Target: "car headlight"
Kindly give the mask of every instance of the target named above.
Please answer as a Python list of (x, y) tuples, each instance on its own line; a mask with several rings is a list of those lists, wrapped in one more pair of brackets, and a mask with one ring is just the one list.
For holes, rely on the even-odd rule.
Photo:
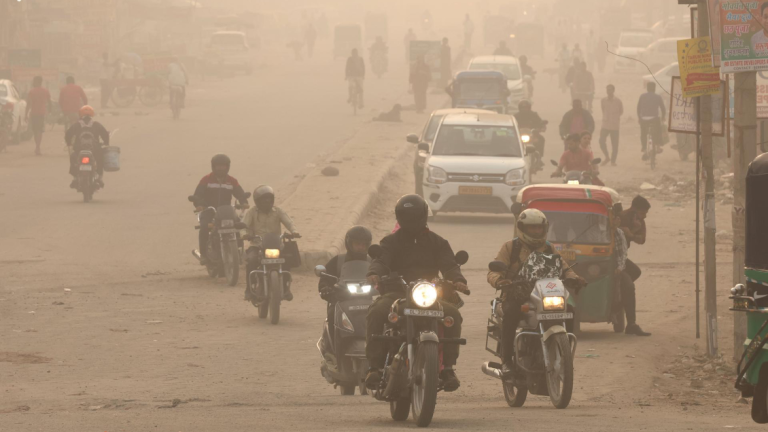
[(431, 284), (427, 283), (419, 283), (413, 288), (412, 293), (412, 300), (417, 306), (425, 308), (433, 305), (437, 299), (437, 290), (435, 286)]
[(280, 250), (278, 249), (266, 249), (265, 252), (265, 258), (272, 259), (276, 259), (280, 257)]
[(521, 137), (522, 142), (525, 143), (529, 143), (531, 139), (530, 135), (528, 134), (522, 134)]
[(525, 183), (524, 175), (525, 169), (521, 168), (519, 169), (515, 169), (508, 172), (505, 177), (505, 184), (512, 186), (521, 185)]
[(429, 166), (428, 169), (428, 173), (427, 182), (435, 184), (442, 184), (446, 182), (448, 177), (446, 171), (439, 167)]
[(352, 294), (366, 294), (370, 293), (371, 289), (371, 285), (365, 284), (364, 285), (353, 283), (348, 283), (347, 286), (348, 292)]
[(543, 306), (544, 310), (565, 310), (565, 301), (564, 297), (558, 296), (549, 296), (543, 298)]

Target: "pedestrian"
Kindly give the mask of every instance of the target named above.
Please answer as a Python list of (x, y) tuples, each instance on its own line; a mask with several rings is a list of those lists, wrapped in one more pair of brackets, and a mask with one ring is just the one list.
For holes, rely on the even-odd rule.
[(621, 227), (621, 217), (623, 208), (621, 203), (615, 203), (613, 207), (613, 212), (614, 226), (616, 226), (615, 237), (615, 247), (614, 252), (616, 260), (616, 279), (615, 283), (618, 284), (620, 301), (626, 317), (626, 321), (625, 334), (632, 334), (640, 336), (649, 336), (652, 334), (642, 330), (636, 323), (636, 297), (634, 281), (627, 272), (628, 250), (629, 244), (627, 240), (625, 232)]
[[(600, 147), (605, 157), (603, 165), (610, 163), (615, 166), (618, 153), (620, 130), (620, 121), (623, 114), (623, 105), (621, 100), (615, 96), (615, 87), (612, 83), (606, 87), (607, 95), (601, 101), (601, 109), (603, 117), (599, 141)], [(610, 137), (612, 149), (610, 155), (607, 146), (607, 138)]]
[[(630, 208), (622, 212), (620, 228), (624, 231), (628, 244), (628, 249), (633, 242), (642, 246), (646, 241), (646, 226), (645, 221), (648, 212), (651, 206), (647, 199), (638, 194), (633, 200)], [(634, 282), (641, 276), (641, 269), (628, 258), (626, 271)]]
[(412, 66), (409, 79), (412, 89), (414, 95), (416, 112), (421, 114), (426, 108), (426, 95), (429, 83), (431, 79), (431, 72), (429, 66), (426, 64), (424, 55), (420, 55), (417, 60)]
[(654, 82), (649, 82), (646, 87), (648, 91), (640, 96), (637, 106), (637, 114), (640, 127), (641, 150), (643, 154), (641, 160), (648, 160), (647, 147), (647, 142), (649, 133), (656, 145), (656, 151), (661, 153), (662, 137), (662, 126), (663, 120), (666, 116), (666, 109), (662, 97), (655, 93), (656, 85)]
[(28, 118), (29, 126), (33, 132), (36, 147), (35, 152), (36, 156), (41, 156), (41, 145), (43, 134), (45, 127), (45, 118), (48, 111), (48, 108), (51, 103), (51, 97), (48, 89), (42, 86), (43, 80), (42, 76), (35, 76), (33, 79), (32, 87), (27, 96), (26, 118)]
[(470, 18), (469, 14), (466, 14), (465, 19), (463, 24), (464, 28), (464, 46), (465, 50), (471, 51), (472, 39), (474, 31), (474, 24)]
[(59, 96), (59, 104), (65, 123), (65, 130), (67, 130), (71, 125), (79, 120), (79, 112), (80, 108), (88, 104), (88, 99), (82, 87), (76, 84), (73, 76), (68, 76), (66, 80), (66, 85), (61, 88)]
[[(582, 101), (578, 99), (574, 99), (572, 103), (572, 109), (566, 112), (563, 117), (559, 126), (560, 137), (564, 139), (571, 134), (580, 134), (585, 131), (590, 133), (594, 133), (594, 120), (591, 114), (583, 108)], [(567, 151), (567, 146), (563, 149)]]
[(102, 56), (101, 75), (100, 83), (101, 89), (101, 108), (103, 109), (108, 107), (108, 102), (114, 90), (114, 80), (118, 72), (117, 66), (119, 62), (110, 62), (108, 53), (104, 52)]
[(451, 49), (448, 38), (443, 38), (441, 48), (440, 54), (441, 64), (441, 80), (440, 85), (441, 87), (447, 84), (451, 79)]

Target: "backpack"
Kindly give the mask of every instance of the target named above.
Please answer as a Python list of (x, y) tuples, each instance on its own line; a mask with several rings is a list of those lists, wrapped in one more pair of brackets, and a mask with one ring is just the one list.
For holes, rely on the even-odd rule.
[(80, 148), (90, 148), (92, 149), (98, 146), (99, 139), (95, 131), (93, 126), (94, 122), (92, 120), (88, 125), (82, 120), (80, 120), (79, 123), (81, 127), (79, 134), (77, 138), (77, 142)]

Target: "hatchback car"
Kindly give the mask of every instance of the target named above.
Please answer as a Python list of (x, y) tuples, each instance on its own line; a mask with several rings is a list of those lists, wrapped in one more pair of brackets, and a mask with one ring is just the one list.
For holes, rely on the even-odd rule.
[(12, 111), (13, 121), (11, 131), (12, 142), (17, 143), (21, 141), (23, 135), (27, 132), (28, 126), (26, 115), (26, 101), (22, 99), (15, 85), (9, 80), (0, 80), (0, 106)]
[(422, 182), (424, 195), (433, 215), (439, 212), (475, 212), (508, 213), (518, 191), (527, 184), (526, 167), (523, 146), (514, 116), (499, 114), (466, 114), (447, 114), (439, 125), (432, 144), (421, 143), (418, 148), (427, 152)]

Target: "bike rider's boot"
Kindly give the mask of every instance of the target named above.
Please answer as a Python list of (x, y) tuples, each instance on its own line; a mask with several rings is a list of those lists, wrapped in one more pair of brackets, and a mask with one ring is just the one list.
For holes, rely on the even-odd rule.
[(514, 362), (513, 360), (505, 360), (502, 365), (501, 372), (503, 376), (510, 376), (514, 373), (515, 369)]
[(293, 295), (290, 289), (290, 286), (286, 286), (284, 289), (283, 298), (283, 300), (288, 301), (292, 301), (293, 299)]
[(368, 371), (365, 380), (365, 385), (367, 389), (373, 390), (377, 389), (382, 379), (382, 369), (371, 367)]
[(443, 384), (444, 391), (448, 392), (452, 392), (457, 390), (460, 386), (460, 382), (455, 372), (452, 368), (446, 367), (440, 373), (440, 379), (442, 380)]
[(201, 250), (200, 252), (200, 265), (202, 266), (206, 266), (211, 263), (210, 262), (210, 261), (205, 254), (204, 256)]

